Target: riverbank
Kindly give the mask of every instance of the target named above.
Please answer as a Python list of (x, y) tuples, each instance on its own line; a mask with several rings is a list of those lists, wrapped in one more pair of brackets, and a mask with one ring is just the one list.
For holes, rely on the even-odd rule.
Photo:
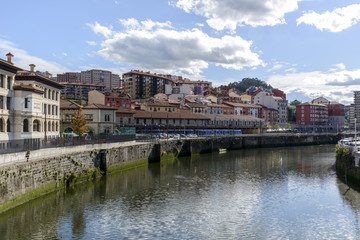
[(347, 185), (350, 187), (354, 188), (355, 190), (360, 191), (360, 166), (359, 168), (360, 153), (352, 151), (352, 149), (347, 149), (343, 146), (336, 145), (336, 164), (335, 164), (337, 176)]
[(145, 143), (132, 142), (91, 145), (72, 147), (41, 150), (37, 150), (30, 153), (29, 163), (25, 159), (25, 153), (21, 153), (2, 155), (4, 165), (0, 169), (0, 212), (3, 212), (42, 195), (65, 188), (67, 186), (84, 181), (88, 181), (116, 171), (121, 171), (146, 165), (152, 162), (157, 162), (176, 157), (212, 152), (225, 148), (229, 150), (250, 148), (265, 147), (295, 146), (302, 145), (329, 144), (334, 144), (340, 139), (340, 135), (334, 134), (319, 134), (313, 135), (285, 134), (283, 135), (246, 135), (234, 137), (226, 137), (204, 138), (172, 140), (165, 140), (157, 142)]

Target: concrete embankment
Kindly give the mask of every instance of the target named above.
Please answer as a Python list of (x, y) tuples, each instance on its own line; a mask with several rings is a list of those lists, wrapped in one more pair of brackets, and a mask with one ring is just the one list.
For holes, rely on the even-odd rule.
[(255, 135), (232, 137), (199, 138), (195, 139), (163, 140), (158, 142), (146, 143), (142, 143), (132, 142), (90, 145), (61, 148), (54, 148), (31, 151), (28, 163), (25, 157), (25, 152), (12, 154), (0, 155), (0, 212), (2, 212), (40, 196), (50, 192), (62, 189), (68, 185), (97, 178), (115, 171), (122, 171), (126, 169), (145, 166), (149, 163), (163, 160), (174, 157), (205, 153), (216, 151), (221, 148), (227, 148), (228, 150), (249, 148), (325, 144), (334, 144), (339, 140), (340, 135), (322, 134), (324, 135), (265, 135), (261, 136)]
[(360, 153), (353, 152), (351, 149), (347, 149), (343, 147), (339, 146), (336, 146), (336, 165), (335, 163), (337, 175), (344, 183), (360, 192), (360, 167), (359, 163), (360, 157)]

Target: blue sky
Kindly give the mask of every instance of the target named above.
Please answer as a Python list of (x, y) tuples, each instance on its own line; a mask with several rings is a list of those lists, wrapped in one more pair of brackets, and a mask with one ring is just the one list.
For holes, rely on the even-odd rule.
[(193, 80), (199, 79), (212, 81), (215, 85), (226, 84), (247, 77), (256, 77), (286, 92), (289, 101), (296, 99), (306, 101), (320, 96), (346, 104), (353, 102), (353, 91), (360, 90), (360, 4), (353, 0), (176, 0), (75, 0), (37, 0), (33, 1), (21, 0), (12, 0), (1, 3), (0, 40), (0, 57), (4, 59), (7, 52), (13, 52), (15, 65), (28, 69), (30, 63), (37, 64), (36, 70), (48, 71), (54, 74), (70, 71), (79, 71), (91, 69), (107, 69), (119, 74), (135, 69), (161, 73), (168, 73), (185, 76)]

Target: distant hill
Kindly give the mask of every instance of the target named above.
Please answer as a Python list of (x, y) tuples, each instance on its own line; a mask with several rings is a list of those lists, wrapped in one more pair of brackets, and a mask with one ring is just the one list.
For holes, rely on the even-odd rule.
[(230, 83), (227, 85), (238, 90), (241, 92), (245, 92), (248, 88), (254, 86), (258, 87), (262, 87), (264, 89), (272, 89), (273, 87), (265, 82), (256, 78), (243, 78), (241, 81)]

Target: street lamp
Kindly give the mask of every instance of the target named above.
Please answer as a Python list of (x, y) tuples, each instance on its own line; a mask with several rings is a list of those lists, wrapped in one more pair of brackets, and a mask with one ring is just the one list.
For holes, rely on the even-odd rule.
[(356, 123), (357, 119), (356, 118), (354, 119), (355, 123), (355, 147), (357, 153), (357, 128)]

